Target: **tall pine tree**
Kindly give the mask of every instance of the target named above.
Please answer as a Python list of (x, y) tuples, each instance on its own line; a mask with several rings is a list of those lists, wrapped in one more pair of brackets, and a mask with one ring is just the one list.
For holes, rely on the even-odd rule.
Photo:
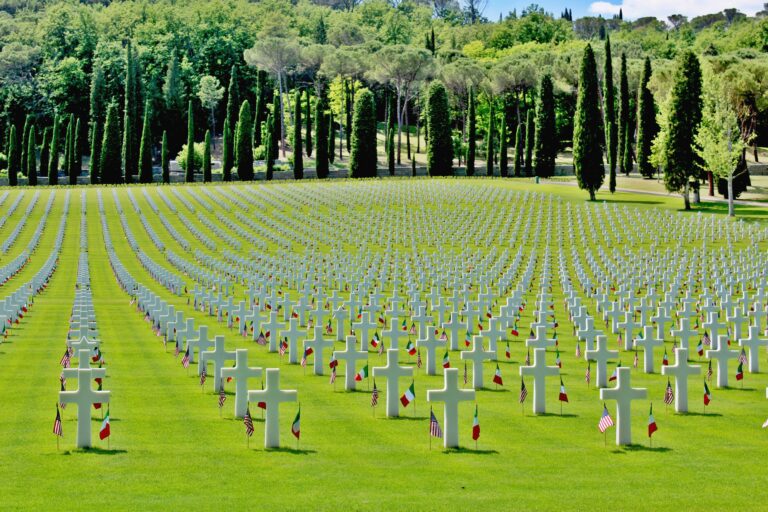
[(536, 106), (536, 116), (534, 140), (534, 167), (535, 175), (541, 177), (549, 177), (554, 175), (556, 158), (558, 147), (553, 80), (549, 74), (545, 74), (541, 80)]
[(523, 142), (524, 138), (523, 134), (524, 130), (524, 126), (522, 123), (518, 123), (516, 131), (515, 147), (514, 166), (514, 175), (517, 177), (521, 177), (523, 172), (524, 162), (524, 144)]
[(91, 143), (89, 165), (90, 184), (98, 184), (100, 179), (99, 172), (100, 144), (99, 135), (101, 132), (99, 122), (92, 122), (90, 139), (91, 137)]
[(328, 145), (328, 128), (327, 123), (328, 117), (326, 113), (327, 108), (324, 91), (319, 93), (315, 103), (315, 132), (316, 148), (315, 165), (317, 178), (322, 179), (327, 178), (329, 174)]
[(486, 146), (487, 176), (494, 176), (494, 163), (495, 149), (494, 145), (495, 133), (495, 103), (493, 98), (489, 98), (489, 115), (486, 139)]
[(311, 157), (313, 151), (312, 126), (312, 113), (311, 92), (308, 88), (307, 93), (305, 116), (306, 130), (305, 128), (306, 151), (307, 157)]
[(194, 144), (194, 118), (193, 103), (191, 99), (188, 102), (187, 125), (187, 142), (185, 160), (185, 182), (194, 182), (194, 165), (195, 161)]
[(699, 60), (691, 51), (685, 51), (679, 60), (669, 98), (664, 154), (665, 165), (665, 186), (669, 192), (682, 192), (686, 211), (690, 209), (689, 191), (692, 179), (697, 179), (698, 171), (694, 146), (694, 138), (702, 118), (702, 75)]
[(625, 164), (625, 156), (627, 133), (629, 127), (630, 107), (629, 87), (628, 83), (626, 54), (622, 52), (621, 56), (620, 75), (619, 100), (618, 123), (617, 139), (618, 143), (617, 154), (619, 165), (619, 172), (628, 175), (631, 170), (631, 165), (628, 169)]
[(59, 154), (61, 150), (60, 133), (60, 120), (58, 115), (54, 115), (50, 152), (50, 160), (48, 168), (48, 185), (58, 185)]
[(607, 34), (605, 43), (604, 84), (603, 99), (604, 103), (603, 107), (604, 113), (605, 135), (606, 151), (610, 174), (609, 181), (609, 189), (611, 193), (615, 192), (616, 186), (616, 173), (618, 142), (618, 129), (615, 108), (615, 91), (613, 81), (613, 72), (610, 38)]
[(203, 178), (203, 182), (207, 183), (212, 181), (211, 156), (211, 137), (210, 130), (206, 130), (204, 141), (204, 150), (202, 166)]
[(165, 130), (163, 133), (161, 148), (161, 164), (162, 182), (167, 184), (170, 183), (170, 157), (169, 152), (167, 132)]
[(529, 109), (526, 116), (525, 143), (525, 172), (526, 176), (531, 176), (533, 173), (533, 152), (535, 145), (535, 114), (533, 110)]
[(16, 125), (11, 125), (8, 144), (8, 182), (9, 186), (16, 186), (18, 174), (20, 172), (21, 158), (20, 143), (17, 136)]
[(350, 176), (356, 178), (377, 176), (376, 127), (375, 99), (372, 92), (367, 89), (361, 89), (358, 93), (355, 101), (352, 128), (352, 149), (350, 157)]
[(470, 85), (468, 95), (467, 133), (467, 144), (465, 162), (467, 176), (472, 176), (475, 172), (476, 146), (477, 129), (476, 124), (476, 115), (475, 94), (473, 89)]
[(139, 155), (140, 160), (139, 181), (142, 183), (150, 183), (153, 181), (152, 156), (152, 140), (150, 122), (150, 106), (148, 100), (144, 109), (144, 115)]
[(26, 167), (27, 171), (28, 183), (31, 187), (37, 185), (37, 167), (36, 142), (36, 136), (34, 124), (31, 124), (29, 129), (28, 138), (28, 146), (26, 154), (27, 158)]
[(658, 132), (658, 128), (656, 118), (656, 110), (653, 95), (648, 87), (652, 72), (651, 67), (650, 59), (646, 57), (638, 91), (638, 124), (637, 155), (638, 169), (641, 175), (646, 178), (651, 178), (655, 170), (651, 162), (652, 144)]
[(508, 156), (507, 127), (506, 117), (502, 116), (500, 131), (499, 169), (501, 177), (508, 177)]
[(602, 130), (603, 122), (599, 106), (599, 87), (597, 75), (597, 66), (592, 48), (589, 43), (585, 49), (580, 68), (580, 72), (576, 111), (574, 119), (573, 154), (574, 168), (579, 187), (588, 191), (590, 200), (595, 200), (596, 192), (602, 184), (605, 176), (602, 157), (602, 145), (603, 137)]
[(225, 119), (223, 128), (222, 145), (222, 180), (226, 182), (231, 181), (231, 173), (234, 162), (234, 136), (230, 127), (229, 119)]
[(183, 133), (180, 129), (184, 120), (183, 116), (184, 104), (184, 87), (182, 79), (180, 66), (175, 52), (172, 53), (163, 87), (163, 96), (165, 105), (164, 126), (168, 136), (168, 145), (169, 153), (174, 155), (178, 153), (183, 144)]
[(430, 83), (427, 95), (426, 126), (428, 135), (427, 160), (427, 173), (431, 176), (438, 176), (453, 175), (453, 146), (449, 103), (445, 86), (437, 80)]
[(47, 173), (50, 155), (50, 141), (51, 131), (49, 127), (46, 127), (43, 132), (42, 146), (41, 147), (40, 153), (39, 170), (38, 175), (40, 176), (47, 175)]
[(301, 102), (302, 94), (301, 89), (297, 89), (295, 94), (294, 111), (294, 124), (293, 139), (292, 143), (293, 147), (293, 161), (294, 179), (303, 179), (304, 173), (303, 157), (302, 138), (302, 100)]
[(115, 103), (111, 103), (108, 107), (99, 162), (99, 167), (101, 174), (101, 182), (105, 184), (116, 184), (122, 182), (121, 161), (121, 152), (120, 133), (118, 123), (118, 108)]
[(267, 140), (269, 144), (267, 147), (265, 163), (265, 178), (267, 181), (271, 181), (273, 177), (275, 159), (278, 152), (277, 140), (279, 135), (276, 131), (275, 120), (278, 110), (275, 104), (275, 109), (267, 115), (266, 125), (267, 129), (266, 132), (268, 135)]
[(253, 127), (250, 104), (246, 99), (242, 105), (239, 112), (235, 138), (235, 154), (238, 177), (240, 181), (253, 181)]

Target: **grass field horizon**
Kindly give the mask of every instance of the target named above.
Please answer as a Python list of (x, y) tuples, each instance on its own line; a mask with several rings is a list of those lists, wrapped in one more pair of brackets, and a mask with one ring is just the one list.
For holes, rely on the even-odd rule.
[[(649, 400), (634, 402), (632, 415), (633, 445), (617, 449), (609, 429), (607, 447), (596, 427), (603, 407), (593, 383), (584, 383), (584, 359), (576, 359), (575, 343), (558, 279), (553, 279), (556, 310), (565, 325), (557, 332), (569, 400), (560, 416), (556, 379), (547, 379), (547, 414), (535, 416), (530, 411), (530, 397), (523, 408), (517, 403), (520, 384), (517, 369), (525, 357), (524, 340), (531, 322), (535, 293), (526, 295), (528, 305), (520, 321), (520, 337), (511, 339), (511, 360), (498, 348), (504, 388), (477, 391), (481, 435), (477, 448), (470, 437), (475, 402), (459, 405), (460, 449), (444, 451), (436, 439), (430, 449), (427, 390), (442, 388), (442, 375), (415, 374), (416, 408), (401, 409), (401, 419), (384, 419), (384, 381), (377, 383), (382, 394), (374, 418), (368, 391), (344, 392), (340, 374), (335, 392), (327, 377), (288, 363), (189, 305), (153, 280), (125, 239), (110, 187), (25, 188), (23, 201), (0, 230), (3, 241), (21, 219), (36, 189), (41, 194), (16, 242), (0, 259), (0, 266), (22, 253), (37, 226), (49, 194), (56, 196), (44, 233), (28, 264), (2, 287), (7, 296), (28, 280), (48, 257), (63, 210), (64, 196), (70, 190), (70, 206), (59, 265), (44, 293), (0, 346), (0, 462), (6, 468), (0, 484), (0, 509), (35, 509), (57, 503), (65, 509), (177, 509), (212, 505), (237, 509), (621, 509), (685, 510), (714, 507), (718, 509), (759, 510), (768, 497), (759, 461), (768, 454), (761, 425), (768, 415), (767, 374), (747, 374), (743, 388), (713, 389), (714, 401), (704, 415), (701, 401), (701, 379), (689, 379), (691, 414), (676, 414), (662, 402), (666, 382), (660, 375), (632, 371), (633, 386), (648, 388)], [(211, 333), (225, 335), (227, 349), (248, 348), (251, 366), (281, 367), (281, 387), (299, 390), (302, 438), (298, 448), (289, 426), (296, 412), (297, 404), (284, 404), (280, 411), (282, 449), (265, 450), (260, 412), (253, 411), (256, 432), (247, 447), (242, 420), (234, 419), (232, 384), (220, 419), (216, 396), (207, 384), (203, 393), (192, 365), (187, 373), (119, 287), (106, 254), (98, 206), (98, 190), (118, 257), (131, 275)], [(81, 192), (86, 192), (91, 287), (107, 373), (104, 389), (112, 392), (110, 449), (95, 437), (95, 449), (74, 450), (75, 406), (64, 411), (60, 452), (52, 433), (60, 366), (74, 296), (79, 253)], [(170, 235), (141, 192), (142, 186), (116, 187), (130, 229), (146, 254), (164, 267), (180, 274), (156, 248), (133, 209), (128, 189), (168, 249), (194, 261)], [(452, 179), (439, 181), (447, 186), (547, 193), (578, 207), (586, 202), (586, 192), (554, 183), (535, 184), (527, 180)], [(683, 206), (680, 197), (600, 192), (596, 203), (676, 212)], [(380, 184), (364, 181), (218, 185), (272, 189), (271, 194), (298, 188), (366, 187)], [(166, 187), (146, 187), (162, 215), (204, 254), (214, 255), (189, 233), (158, 195)], [(760, 225), (768, 220), (768, 208), (736, 206), (736, 216)], [(208, 185), (173, 187), (191, 202), (198, 187), (205, 186), (220, 201), (231, 205), (226, 196)], [(659, 428), (650, 448), (645, 431), (651, 401)], [(692, 213), (722, 217), (727, 205), (699, 204)], [(196, 227), (226, 248), (194, 214), (184, 211)], [(268, 204), (248, 210), (253, 219), (272, 214)], [(368, 354), (371, 367), (385, 364), (375, 352)], [(706, 489), (721, 485), (733, 490), (714, 495)], [(487, 387), (496, 364), (484, 364)], [(230, 235), (237, 236), (217, 220), (214, 214), (203, 212)], [(471, 216), (473, 205), (464, 202), (456, 207)], [(450, 352), (453, 367), (461, 367), (458, 352)], [(235, 289), (236, 302), (245, 297), (241, 283)], [(253, 248), (244, 241), (240, 256), (248, 256)], [(415, 365), (415, 359), (401, 352), (401, 362)], [(531, 250), (530, 239), (519, 239), (519, 246)], [(312, 216), (312, 204), (295, 213)], [(94, 414), (92, 426), (96, 434), (101, 415)], [(442, 404), (433, 407), (442, 425)], [(9, 205), (19, 192), (14, 190), (4, 204)], [(606, 403), (615, 420), (615, 403)], [(390, 212), (362, 212), (386, 217)], [(166, 194), (183, 211), (174, 194)], [(665, 341), (671, 355), (672, 337)]]

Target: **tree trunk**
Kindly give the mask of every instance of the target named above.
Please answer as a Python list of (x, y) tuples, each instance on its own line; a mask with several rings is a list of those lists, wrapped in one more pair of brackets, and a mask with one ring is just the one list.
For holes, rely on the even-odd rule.
[(281, 140), (282, 155), (285, 160), (286, 155), (286, 151), (285, 138), (286, 134), (285, 129), (285, 119), (284, 110), (285, 112), (284, 104), (285, 98), (284, 89), (283, 85), (282, 74), (278, 74), (278, 82), (280, 93), (280, 102), (281, 132), (280, 136)]
[(759, 163), (759, 159), (758, 148), (757, 142), (756, 141), (753, 147), (754, 157), (755, 163)]
[(401, 145), (402, 125), (403, 117), (402, 119), (401, 102), (401, 97), (399, 89), (397, 92), (397, 120), (398, 124), (397, 151), (397, 156), (396, 161), (399, 166), (401, 163)]
[(215, 112), (214, 107), (211, 107), (211, 112), (210, 110), (211, 118), (211, 136), (212, 148), (215, 149), (215, 140), (216, 136), (215, 127)]
[(707, 171), (708, 185), (708, 195), (711, 197), (715, 196), (714, 195), (714, 182), (713, 175), (712, 171)]
[(694, 204), (700, 204), (701, 201), (700, 196), (700, 187), (698, 183), (699, 182), (696, 182), (693, 189), (694, 197)]
[(691, 210), (691, 208), (689, 196), (689, 189), (690, 185), (689, 182), (686, 182), (683, 189), (684, 209), (687, 210)]
[(417, 139), (416, 144), (416, 154), (420, 153), (420, 125), (419, 120), (417, 117), (416, 131), (416, 135)]
[(735, 217), (734, 205), (733, 188), (733, 177), (734, 177), (733, 173), (729, 173), (727, 180), (728, 200), (728, 213), (729, 217)]
[(407, 157), (410, 161), (411, 157), (411, 145), (410, 141), (409, 120), (407, 104), (406, 101), (405, 108), (405, 115), (406, 137), (406, 141)]

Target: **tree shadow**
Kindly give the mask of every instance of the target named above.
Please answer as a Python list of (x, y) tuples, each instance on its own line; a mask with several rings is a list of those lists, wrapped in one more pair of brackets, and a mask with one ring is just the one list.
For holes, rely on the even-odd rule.
[(479, 391), (494, 393), (505, 393), (510, 392), (510, 390), (502, 387), (503, 388), (492, 388), (482, 387)]
[(390, 420), (395, 420), (395, 421), (399, 420), (408, 421), (418, 421), (425, 420), (428, 418), (425, 416), (400, 416), (387, 418), (383, 415), (382, 418)]
[(488, 455), (492, 455), (500, 453), (496, 450), (490, 449), (475, 449), (464, 447), (458, 447), (445, 449), (443, 451), (444, 454), (465, 454)]
[(578, 417), (578, 415), (569, 413), (565, 413), (561, 414), (557, 413), (539, 413), (541, 414), (530, 415), (533, 417), (544, 417), (565, 418), (573, 418)]
[(675, 413), (676, 415), (685, 416), (691, 416), (712, 417), (722, 417), (722, 413), (711, 412), (713, 413), (697, 412), (690, 412), (690, 411), (686, 413)]
[(89, 447), (91, 448), (73, 449), (66, 450), (58, 452), (54, 455), (67, 455), (88, 454), (105, 455), (109, 456), (122, 454), (129, 453), (124, 449), (106, 449), (98, 447)]

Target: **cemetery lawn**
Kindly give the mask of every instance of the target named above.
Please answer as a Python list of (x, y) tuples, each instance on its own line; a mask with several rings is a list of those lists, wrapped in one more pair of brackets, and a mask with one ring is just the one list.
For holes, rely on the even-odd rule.
[[(0, 347), (0, 510), (39, 509), (53, 505), (66, 510), (295, 509), (322, 510), (518, 510), (522, 509), (749, 510), (763, 509), (768, 501), (764, 462), (768, 456), (768, 431), (759, 428), (768, 416), (768, 374), (746, 374), (745, 383), (723, 391), (712, 386), (713, 402), (703, 415), (702, 379), (690, 379), (691, 414), (679, 416), (662, 404), (666, 379), (632, 370), (633, 386), (648, 388), (650, 399), (633, 403), (633, 447), (617, 448), (610, 428), (606, 443), (596, 427), (603, 408), (597, 390), (584, 382), (585, 361), (574, 356), (575, 339), (565, 313), (558, 280), (552, 294), (565, 327), (559, 333), (563, 378), (569, 399), (560, 416), (556, 379), (547, 379), (547, 415), (532, 416), (530, 395), (522, 409), (518, 402), (520, 383), (517, 371), (525, 356), (524, 343), (533, 309), (528, 306), (520, 322), (520, 337), (511, 341), (512, 360), (504, 358), (504, 342), (498, 348), (504, 387), (477, 392), (481, 436), (476, 446), (471, 437), (474, 402), (459, 405), (460, 449), (444, 452), (438, 439), (430, 443), (426, 390), (442, 388), (442, 375), (427, 377), (420, 370), (415, 380), (416, 402), (403, 411), (401, 419), (384, 419), (385, 382), (376, 382), (382, 394), (374, 418), (368, 391), (343, 393), (343, 373), (339, 374), (335, 393), (326, 376), (316, 377), (268, 352), (188, 305), (151, 279), (125, 240), (110, 188), (101, 189), (115, 250), (132, 276), (216, 334), (226, 334), (227, 349), (250, 348), (251, 366), (281, 367), (281, 386), (297, 390), (301, 405), (301, 444), (289, 434), (297, 404), (281, 405), (281, 450), (264, 450), (260, 409), (252, 410), (256, 430), (248, 449), (242, 421), (233, 419), (234, 386), (230, 384), (222, 419), (210, 383), (202, 393), (193, 366), (187, 375), (169, 344), (168, 352), (117, 284), (104, 248), (95, 187), (86, 189), (91, 285), (107, 371), (104, 389), (112, 392), (110, 444), (97, 440), (101, 414), (93, 411), (94, 450), (75, 450), (76, 413), (72, 404), (63, 413), (64, 436), (58, 452), (52, 429), (64, 346), (73, 299), (79, 253), (81, 189), (73, 188), (63, 248), (57, 271), (46, 289)], [(20, 253), (31, 238), (50, 193), (57, 196), (41, 242), (25, 268), (2, 287), (4, 297), (29, 280), (48, 256), (63, 208), (65, 188), (44, 189), (19, 239), (0, 260), (2, 266)], [(483, 185), (551, 193), (581, 205), (588, 195), (574, 187), (509, 180), (483, 180)], [(599, 193), (598, 199), (638, 208), (681, 209), (682, 199), (623, 193)], [(126, 187), (116, 189), (134, 235), (150, 257), (167, 268), (172, 268), (153, 244), (131, 206)], [(183, 255), (137, 186), (132, 188), (137, 203), (168, 247)], [(19, 207), (0, 230), (3, 241), (20, 220), (34, 192), (28, 189)], [(152, 186), (147, 188), (160, 210), (194, 244), (195, 240), (161, 200)], [(737, 216), (762, 223), (768, 219), (768, 209), (737, 207)], [(650, 400), (659, 429), (650, 447), (646, 433)], [(727, 206), (704, 204), (702, 211), (723, 214)], [(485, 363), (485, 384), (490, 387), (495, 364)], [(385, 361), (373, 352), (368, 356), (371, 368)], [(458, 352), (451, 352), (451, 364), (463, 371)], [(181, 187), (190, 202), (198, 187)], [(266, 185), (278, 187), (318, 186), (307, 183)], [(482, 180), (465, 179), (455, 185), (473, 186)], [(182, 205), (165, 186), (166, 194), (182, 212)], [(443, 424), (442, 404), (435, 404), (435, 414)], [(606, 403), (615, 421), (615, 403)], [(5, 206), (19, 193), (13, 190)], [(401, 362), (416, 362), (403, 354)], [(401, 394), (409, 383), (400, 381)]]

